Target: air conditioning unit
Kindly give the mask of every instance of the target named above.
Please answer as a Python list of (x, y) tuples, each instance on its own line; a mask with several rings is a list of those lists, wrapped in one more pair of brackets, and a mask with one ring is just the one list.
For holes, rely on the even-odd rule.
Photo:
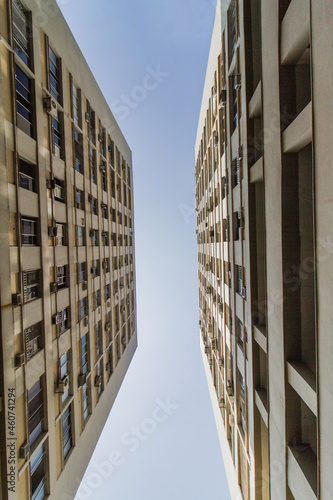
[(224, 89), (222, 89), (220, 93), (219, 100), (220, 105), (222, 105), (222, 106), (226, 105), (227, 101), (227, 91), (224, 87)]
[(226, 243), (228, 240), (228, 230), (229, 229), (225, 228), (223, 234), (223, 239)]
[(55, 189), (55, 180), (50, 178), (51, 179), (46, 179), (46, 185), (47, 189), (51, 189), (51, 190)]
[(108, 147), (108, 151), (111, 152), (112, 150), (112, 148), (110, 144)]
[(218, 345), (217, 340), (216, 338), (215, 338), (211, 340), (211, 346), (213, 350), (217, 350)]
[(240, 74), (237, 74), (233, 75), (233, 86), (235, 90), (239, 90), (241, 87), (241, 76)]
[(15, 307), (16, 306), (22, 305), (22, 295), (19, 293), (15, 293), (17, 294), (12, 294), (12, 303)]
[(218, 307), (220, 313), (223, 313), (223, 302), (219, 302)]
[(224, 398), (220, 398), (219, 401), (219, 407), (220, 409), (224, 409), (226, 405), (225, 402)]
[(109, 331), (111, 328), (111, 323), (110, 322), (106, 322), (105, 325), (105, 331)]
[(205, 354), (209, 354), (210, 350), (209, 351), (209, 346), (207, 345), (205, 345), (205, 349), (204, 350)]
[(234, 416), (235, 415), (231, 414), (229, 416), (229, 423), (230, 427), (234, 427), (235, 423)]
[(19, 450), (19, 456), (20, 458), (25, 460), (28, 456), (30, 451), (30, 447), (28, 442), (26, 442), (22, 444)]
[(240, 294), (243, 299), (246, 299), (246, 287), (244, 286), (241, 287), (241, 292)]
[(85, 120), (86, 122), (90, 122), (90, 116), (89, 112), (86, 112), (85, 115)]
[(107, 269), (108, 265), (108, 263), (106, 259), (104, 259), (102, 263), (102, 267), (103, 269)]
[(83, 318), (83, 326), (86, 326), (84, 327), (88, 326), (89, 322), (88, 316), (87, 316)]
[(90, 229), (89, 231), (89, 235), (90, 237), (94, 237), (95, 235), (95, 230), (94, 229)]
[(125, 171), (126, 167), (124, 163), (122, 166), (122, 170)]
[(82, 284), (82, 290), (87, 290), (88, 286), (87, 281), (83, 281)]
[(81, 387), (85, 384), (87, 379), (87, 375), (85, 374), (79, 374), (78, 377), (78, 386)]
[(57, 325), (60, 323), (60, 317), (58, 313), (52, 316), (52, 324)]
[(98, 136), (98, 141), (101, 142), (103, 141), (103, 137), (101, 133), (99, 133)]
[(95, 387), (101, 387), (102, 383), (102, 379), (101, 375), (97, 375), (95, 378), (94, 383)]
[(111, 307), (111, 302), (109, 299), (107, 302), (107, 307)]
[(214, 147), (218, 147), (218, 135), (216, 134), (214, 134)]
[(56, 282), (51, 282), (50, 285), (50, 293), (54, 293), (57, 292), (58, 286)]
[(233, 396), (234, 392), (233, 389), (233, 385), (231, 381), (229, 380), (227, 380), (227, 393), (229, 396)]
[(56, 237), (57, 235), (57, 226), (55, 225), (53, 225), (48, 227), (48, 236), (49, 238)]
[(224, 367), (224, 360), (223, 358), (219, 358), (218, 363), (219, 367), (222, 368)]
[(208, 286), (206, 288), (206, 294), (211, 294), (212, 289), (210, 288), (212, 287)]
[(25, 357), (24, 353), (17, 353), (15, 357), (15, 366), (18, 367), (22, 366), (23, 365), (25, 361)]
[(99, 167), (99, 169), (101, 172), (105, 172), (106, 170), (106, 165), (105, 164), (101, 164)]
[(92, 194), (89, 193), (88, 196), (88, 201), (91, 202), (93, 198)]
[(50, 116), (55, 117), (57, 116), (57, 104), (55, 100), (51, 97), (45, 97), (47, 98), (43, 98), (43, 107), (44, 109)]
[(109, 371), (109, 370), (111, 367), (111, 363), (108, 361), (105, 366), (107, 371)]
[(231, 271), (228, 271), (228, 278), (230, 282), (232, 279), (232, 275)]
[(69, 384), (69, 378), (67, 374), (63, 379), (59, 379), (58, 384), (58, 392), (64, 394), (68, 388)]

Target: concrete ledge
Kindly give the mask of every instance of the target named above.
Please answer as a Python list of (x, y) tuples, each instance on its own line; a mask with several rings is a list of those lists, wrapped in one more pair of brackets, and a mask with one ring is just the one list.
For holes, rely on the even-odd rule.
[(258, 118), (261, 116), (262, 112), (262, 108), (261, 89), (261, 81), (260, 81), (248, 105), (248, 108), (249, 118), (254, 119), (254, 118)]
[(287, 377), (289, 383), (306, 404), (317, 417), (317, 403), (316, 384), (315, 375), (305, 364), (301, 362), (292, 361), (287, 363)]
[(255, 325), (254, 323), (253, 327), (253, 331), (254, 339), (266, 354), (267, 352), (267, 340), (265, 327), (263, 326)]
[(265, 389), (261, 388), (257, 388), (256, 390), (255, 388), (255, 402), (258, 409), (261, 415), (266, 426), (267, 428), (268, 426), (268, 420), (267, 399), (267, 392)]
[(309, 0), (292, 0), (281, 24), (281, 64), (287, 65), (296, 63), (302, 54), (308, 46), (310, 42), (310, 4)]
[(263, 182), (263, 158), (261, 157), (250, 169), (250, 183)]
[(311, 449), (304, 451), (296, 451), (292, 446), (288, 446), (287, 457), (287, 465), (288, 485), (295, 499), (296, 500), (313, 500), (317, 499), (317, 469), (316, 458)]
[(293, 153), (298, 152), (304, 148), (307, 145), (312, 142), (312, 103), (310, 102), (292, 122), (286, 129), (282, 134), (283, 150), (284, 153)]

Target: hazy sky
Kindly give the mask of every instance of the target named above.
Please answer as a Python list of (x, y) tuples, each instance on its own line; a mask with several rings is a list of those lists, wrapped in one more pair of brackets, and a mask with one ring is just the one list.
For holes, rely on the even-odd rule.
[[(118, 122), (133, 153), (138, 323), (138, 348), (85, 475), (76, 500), (229, 500), (229, 495), (199, 347), (197, 276), (194, 198), (194, 145), (215, 10), (215, 0), (58, 0), (59, 5), (92, 71)], [(145, 430), (134, 438), (138, 425)]]

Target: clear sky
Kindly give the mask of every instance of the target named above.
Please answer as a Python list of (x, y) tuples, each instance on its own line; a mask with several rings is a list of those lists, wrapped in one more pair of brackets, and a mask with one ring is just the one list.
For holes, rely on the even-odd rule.
[[(225, 500), (230, 499), (199, 347), (196, 244), (194, 200), (194, 146), (215, 10), (215, 0), (58, 0), (59, 5), (85, 57), (124, 134), (133, 154), (138, 324), (138, 348), (87, 470), (75, 500)], [(137, 426), (144, 429), (136, 438)]]

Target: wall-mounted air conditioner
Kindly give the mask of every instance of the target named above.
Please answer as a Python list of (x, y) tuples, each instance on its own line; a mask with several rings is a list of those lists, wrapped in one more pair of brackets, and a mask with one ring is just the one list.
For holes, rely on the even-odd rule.
[(78, 386), (81, 387), (85, 384), (87, 379), (87, 375), (85, 374), (79, 374), (78, 377)]
[(43, 107), (44, 109), (50, 116), (55, 117), (57, 116), (57, 104), (55, 100), (51, 97), (47, 97), (43, 98)]
[(28, 456), (30, 451), (30, 447), (28, 442), (26, 442), (22, 444), (19, 450), (19, 456), (20, 458), (25, 460)]
[(61, 379), (59, 379), (58, 384), (58, 392), (64, 394), (68, 388), (69, 384), (69, 379), (68, 374)]

